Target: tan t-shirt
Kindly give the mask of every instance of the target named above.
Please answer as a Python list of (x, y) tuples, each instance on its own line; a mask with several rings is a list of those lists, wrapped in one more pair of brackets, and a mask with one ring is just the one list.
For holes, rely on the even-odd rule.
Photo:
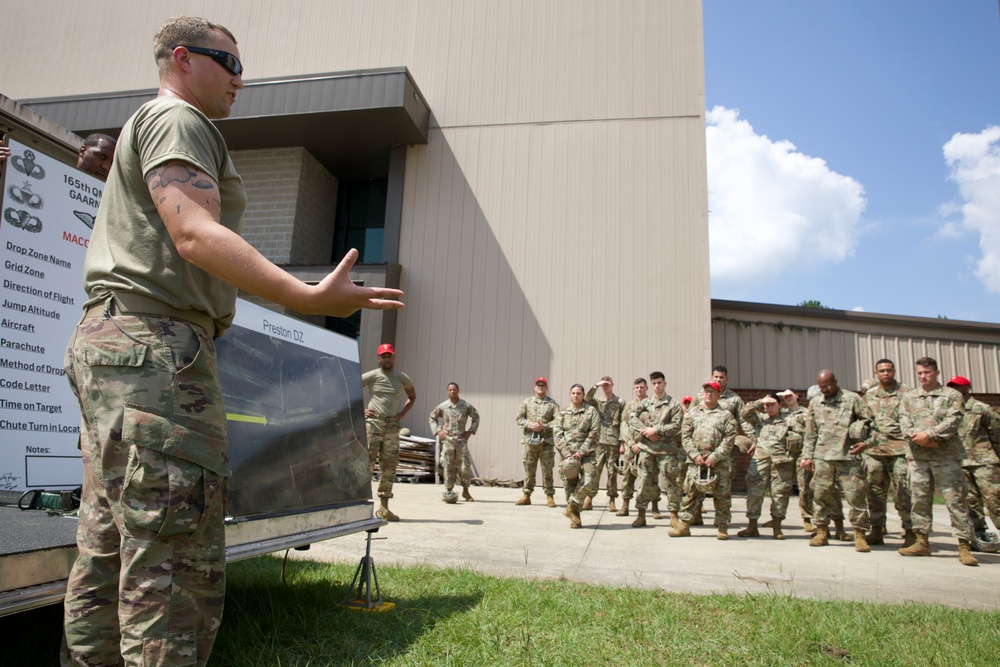
[(406, 391), (413, 388), (413, 384), (411, 380), (405, 373), (395, 370), (388, 373), (379, 368), (362, 374), (362, 386), (369, 389), (370, 397), (368, 408), (373, 409), (381, 415), (395, 416), (400, 410), (402, 397)]
[(176, 309), (204, 311), (216, 320), (217, 336), (229, 327), (234, 314), (237, 290), (180, 257), (153, 203), (145, 177), (150, 170), (169, 161), (180, 160), (193, 165), (214, 179), (219, 187), (221, 199), (221, 224), (239, 234), (247, 198), (242, 180), (235, 170), (222, 135), (207, 117), (190, 104), (172, 97), (159, 97), (141, 106), (123, 127), (84, 263), (84, 287), (89, 297), (85, 308), (105, 299), (111, 291), (135, 293), (154, 298)]

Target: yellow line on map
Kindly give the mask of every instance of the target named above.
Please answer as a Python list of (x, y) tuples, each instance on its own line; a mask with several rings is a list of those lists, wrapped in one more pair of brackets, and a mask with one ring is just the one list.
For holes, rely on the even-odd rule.
[(265, 416), (246, 415), (231, 413), (227, 413), (227, 420), (231, 421), (255, 423), (266, 425), (267, 421)]

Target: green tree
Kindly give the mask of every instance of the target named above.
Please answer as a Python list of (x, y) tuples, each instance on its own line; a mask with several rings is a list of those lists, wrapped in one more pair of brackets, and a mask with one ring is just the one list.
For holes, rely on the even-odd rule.
[(825, 309), (830, 309), (830, 307), (823, 304), (818, 300), (805, 300), (796, 305), (800, 307), (816, 308)]

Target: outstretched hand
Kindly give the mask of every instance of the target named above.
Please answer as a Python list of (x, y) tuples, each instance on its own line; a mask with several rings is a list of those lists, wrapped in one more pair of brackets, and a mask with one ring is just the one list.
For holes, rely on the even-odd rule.
[(361, 309), (382, 310), (403, 308), (404, 304), (397, 299), (403, 296), (403, 292), (396, 289), (376, 287), (366, 287), (358, 286), (350, 280), (349, 272), (358, 258), (358, 250), (350, 249), (336, 268), (315, 287), (315, 291), (312, 312), (339, 317), (346, 317)]

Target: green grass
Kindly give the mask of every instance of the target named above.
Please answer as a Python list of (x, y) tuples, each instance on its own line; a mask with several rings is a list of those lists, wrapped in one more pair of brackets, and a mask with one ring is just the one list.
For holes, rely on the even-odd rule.
[[(529, 581), (486, 576), (464, 569), (378, 567), (383, 596), (396, 607), (385, 613), (349, 611), (342, 604), (356, 565), (289, 561), (283, 583), (281, 558), (262, 557), (230, 565), (226, 615), (210, 665), (249, 667), (317, 667), (329, 665), (480, 665), (497, 666), (654, 665), (886, 665), (929, 666), (995, 665), (1000, 651), (1000, 612), (970, 612), (937, 605), (914, 604), (892, 605), (800, 599), (786, 596), (730, 595), (698, 596), (637, 589), (599, 587), (563, 581)], [(59, 617), (56, 607), (0, 619), (8, 664), (55, 665)]]

